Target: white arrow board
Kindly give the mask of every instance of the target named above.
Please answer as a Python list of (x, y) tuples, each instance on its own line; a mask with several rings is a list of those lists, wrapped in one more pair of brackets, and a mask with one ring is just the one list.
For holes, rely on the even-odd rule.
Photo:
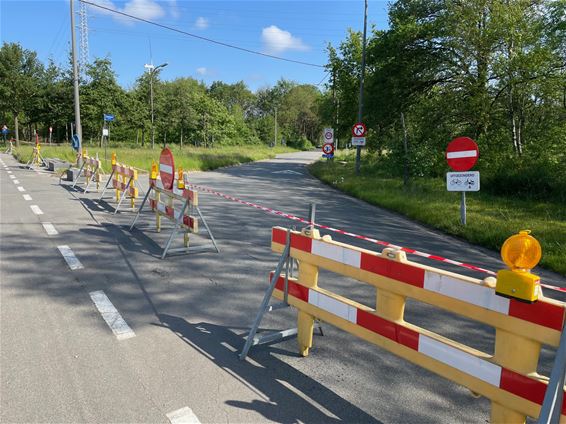
[(478, 171), (470, 171), (468, 172), (449, 172), (446, 174), (447, 180), (447, 190), (460, 192), (467, 191), (480, 191), (480, 175)]

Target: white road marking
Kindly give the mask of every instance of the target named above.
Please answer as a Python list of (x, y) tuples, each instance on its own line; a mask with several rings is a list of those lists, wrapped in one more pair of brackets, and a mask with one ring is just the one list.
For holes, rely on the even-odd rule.
[(13, 179), (15, 180), (12, 180), (14, 184), (20, 184), (19, 180)]
[[(17, 177), (14, 175), (10, 175), (9, 177), (10, 179), (14, 179)], [(11, 173), (11, 171), (8, 171), (8, 173)]]
[(84, 268), (83, 266), (69, 246), (65, 245), (61, 245), (63, 246), (57, 246), (57, 247), (61, 253), (71, 270), (75, 270)]
[(119, 340), (135, 337), (135, 333), (128, 325), (114, 306), (103, 291), (96, 291), (88, 293), (90, 296), (96, 307), (101, 314), (103, 318), (117, 338)]
[(33, 200), (32, 199), (31, 195), (28, 194), (24, 194), (23, 196), (24, 200), (29, 201)]
[(43, 225), (43, 226), (48, 235), (57, 235), (58, 233), (58, 232), (52, 224), (48, 222), (45, 222), (41, 224)]
[(24, 192), (25, 190), (22, 186), (18, 186), (17, 188), (20, 192)]
[(166, 415), (169, 420), (171, 424), (200, 424), (200, 420), (198, 418), (194, 413), (190, 407), (186, 407), (173, 411), (167, 414)]
[(43, 213), (39, 206), (35, 205), (30, 205), (30, 207), (34, 214), (38, 215), (42, 215)]

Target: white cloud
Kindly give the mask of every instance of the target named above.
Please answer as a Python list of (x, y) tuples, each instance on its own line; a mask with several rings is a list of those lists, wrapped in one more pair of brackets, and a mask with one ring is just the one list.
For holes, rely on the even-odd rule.
[[(118, 7), (112, 0), (95, 0), (95, 3), (110, 9), (118, 11), (144, 19), (149, 20), (153, 20), (164, 16), (165, 12), (161, 6), (154, 0), (131, 0), (124, 4), (123, 8)], [(126, 24), (133, 24), (135, 20), (98, 7), (92, 6), (91, 9), (94, 12), (112, 16), (117, 21)]]
[(196, 28), (203, 30), (209, 27), (209, 20), (203, 17), (198, 17), (195, 23)]
[(162, 17), (166, 14), (163, 9), (155, 0), (131, 0), (124, 5), (123, 12), (143, 19), (150, 20)]
[(180, 17), (180, 12), (178, 8), (177, 1), (178, 0), (168, 0), (169, 6), (170, 4), (169, 11), (170, 15), (174, 18), (176, 19)]
[(206, 67), (200, 67), (196, 69), (197, 74), (203, 76), (207, 75), (208, 71)]
[(289, 32), (281, 29), (274, 25), (264, 28), (263, 27), (261, 38), (263, 42), (266, 52), (271, 53), (280, 53), (287, 50), (307, 51), (310, 48), (299, 38), (294, 36)]

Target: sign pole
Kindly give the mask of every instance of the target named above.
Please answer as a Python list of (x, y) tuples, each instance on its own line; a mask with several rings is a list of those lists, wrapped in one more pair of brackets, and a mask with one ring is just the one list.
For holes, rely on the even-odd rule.
[(466, 212), (466, 194), (463, 190), (461, 193), (460, 213), (461, 217), (461, 224), (465, 226), (466, 224), (466, 217), (467, 219)]
[[(364, 79), (365, 73), (366, 51), (366, 41), (367, 19), (367, 10), (368, 4), (367, 0), (365, 0), (364, 5), (364, 26), (363, 30), (362, 51), (362, 57), (360, 85), (359, 98), (358, 122), (362, 122), (363, 106), (363, 97)], [(356, 176), (360, 174), (361, 147), (361, 146), (358, 145), (356, 148), (356, 155), (355, 170)]]

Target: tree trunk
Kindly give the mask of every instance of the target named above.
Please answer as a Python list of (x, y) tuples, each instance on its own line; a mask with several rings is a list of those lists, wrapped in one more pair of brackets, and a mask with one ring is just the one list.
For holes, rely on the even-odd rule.
[(183, 128), (181, 127), (180, 145), (181, 150), (183, 147)]
[(145, 128), (142, 128), (141, 145), (143, 147), (144, 147), (145, 141)]
[(18, 147), (20, 146), (19, 137), (19, 131), (18, 118), (17, 114), (15, 114), (14, 123), (15, 129), (16, 147)]

